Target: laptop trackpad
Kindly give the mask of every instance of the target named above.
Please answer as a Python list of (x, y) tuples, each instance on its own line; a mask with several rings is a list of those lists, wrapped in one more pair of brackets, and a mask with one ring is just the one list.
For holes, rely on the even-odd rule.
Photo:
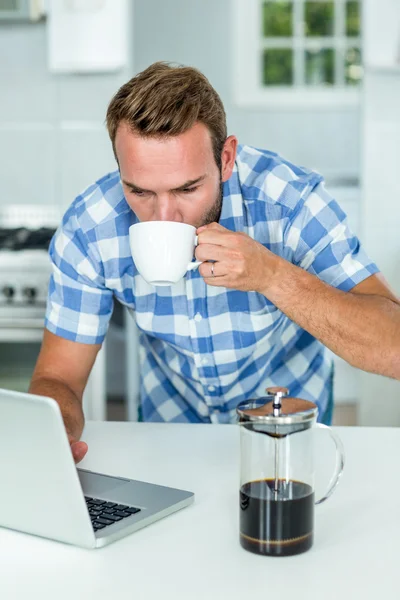
[(126, 484), (127, 480), (99, 474), (78, 469), (77, 470), (84, 495), (92, 497), (100, 497), (107, 494), (109, 492), (113, 491)]

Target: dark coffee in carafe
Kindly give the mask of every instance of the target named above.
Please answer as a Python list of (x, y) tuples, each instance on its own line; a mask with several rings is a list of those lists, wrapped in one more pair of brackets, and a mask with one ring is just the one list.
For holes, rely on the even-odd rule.
[(286, 556), (298, 554), (307, 550), (312, 546), (313, 540), (314, 512), (314, 494), (310, 485), (299, 481), (285, 480), (264, 479), (246, 483), (240, 489), (240, 538), (241, 544), (245, 549), (258, 554), (276, 556)]

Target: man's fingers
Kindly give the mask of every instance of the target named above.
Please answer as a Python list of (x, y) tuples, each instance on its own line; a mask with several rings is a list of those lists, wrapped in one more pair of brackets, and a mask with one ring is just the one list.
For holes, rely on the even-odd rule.
[(79, 441), (80, 442), (75, 442), (71, 443), (71, 449), (73, 457), (74, 460), (76, 464), (80, 462), (84, 457), (86, 454), (88, 450), (88, 446), (85, 442)]
[(206, 243), (208, 244), (202, 244), (198, 246), (195, 251), (195, 256), (197, 260), (204, 261), (218, 261), (225, 260), (229, 258), (229, 253), (225, 247), (216, 245)]
[(231, 231), (219, 226), (215, 228), (211, 228), (211, 226), (207, 226), (207, 228), (202, 231), (199, 228), (198, 233), (198, 248), (205, 244), (209, 244), (229, 248), (238, 248), (242, 241), (242, 236), (240, 233)]

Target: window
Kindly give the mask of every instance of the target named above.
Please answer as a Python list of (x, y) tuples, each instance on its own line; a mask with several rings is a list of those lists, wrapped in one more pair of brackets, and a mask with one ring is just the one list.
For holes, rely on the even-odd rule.
[(236, 95), (240, 104), (260, 105), (273, 103), (292, 106), (301, 104), (305, 106), (316, 105), (320, 106), (357, 103), (359, 96), (359, 85), (362, 78), (361, 45), (361, 0), (236, 0), (235, 54), (236, 68)]

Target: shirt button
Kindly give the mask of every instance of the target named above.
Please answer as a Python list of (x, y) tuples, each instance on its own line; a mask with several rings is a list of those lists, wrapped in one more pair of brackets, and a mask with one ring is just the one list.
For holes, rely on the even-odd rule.
[(194, 318), (194, 319), (196, 322), (200, 322), (202, 319), (202, 315), (200, 313), (196, 313), (196, 314)]
[(206, 358), (202, 358), (201, 360), (201, 364), (203, 365), (207, 365), (209, 362), (210, 361)]
[(216, 387), (212, 385), (209, 385), (211, 386), (207, 386), (209, 387), (207, 388), (209, 392), (214, 392), (216, 389)]

